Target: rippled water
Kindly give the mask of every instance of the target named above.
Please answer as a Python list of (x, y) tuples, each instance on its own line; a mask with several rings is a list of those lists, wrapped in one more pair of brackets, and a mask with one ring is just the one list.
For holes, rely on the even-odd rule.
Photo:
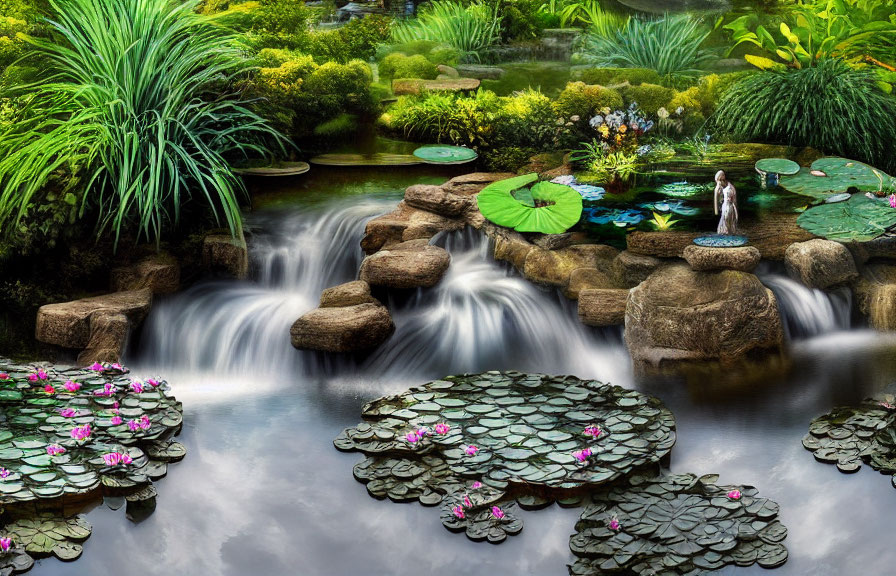
[[(358, 246), (365, 220), (392, 207), (400, 187), (382, 188), (381, 199), (338, 198), (329, 203), (266, 210), (251, 216), (254, 281), (203, 284), (156, 304), (130, 363), (137, 374), (163, 374), (185, 406), (185, 424), (181, 439), (190, 452), (158, 485), (156, 513), (135, 526), (122, 513), (99, 506), (87, 514), (95, 529), (80, 560), (70, 564), (44, 559), (35, 570), (37, 574), (334, 575), (565, 574), (572, 557), (567, 544), (579, 511), (556, 508), (522, 513), (526, 529), (500, 546), (473, 543), (442, 528), (437, 509), (372, 499), (351, 474), (361, 455), (336, 452), (331, 441), (344, 427), (357, 423), (364, 402), (452, 372), (506, 369), (576, 374), (642, 390), (660, 397), (675, 413), (679, 433), (670, 464), (674, 472), (720, 473), (722, 483), (750, 483), (781, 504), (781, 518), (789, 529), (790, 561), (776, 572), (789, 575), (891, 574), (891, 531), (896, 494), (888, 478), (865, 468), (849, 477), (815, 461), (799, 442), (812, 418), (839, 404), (854, 403), (896, 380), (896, 340), (866, 331), (844, 331), (838, 300), (797, 290), (779, 278), (768, 282), (778, 295), (794, 336), (792, 368), (717, 375), (712, 381), (634, 378), (618, 331), (597, 331), (578, 324), (574, 308), (555, 292), (540, 290), (487, 257), (487, 245), (475, 234), (452, 234), (435, 240), (452, 251), (452, 267), (437, 288), (395, 296), (390, 301), (397, 329), (385, 346), (370, 356), (342, 360), (290, 348), (287, 329), (300, 314), (315, 306), (321, 289), (354, 278), (362, 255)], [(718, 574), (757, 574), (763, 570), (728, 567)]]

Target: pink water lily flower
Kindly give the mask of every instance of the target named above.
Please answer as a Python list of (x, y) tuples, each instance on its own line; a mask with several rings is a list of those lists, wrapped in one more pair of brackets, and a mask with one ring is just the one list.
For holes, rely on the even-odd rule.
[(464, 506), (468, 508), (472, 508), (473, 505), (468, 495), (465, 495), (464, 498)]
[(37, 371), (37, 375), (40, 380), (45, 380), (49, 378), (48, 373), (41, 369)]
[(120, 364), (118, 363), (112, 363), (109, 367), (109, 369), (123, 371), (126, 369)]
[(90, 424), (84, 424), (86, 425), (74, 427), (71, 431), (71, 435), (73, 439), (80, 441), (85, 440), (89, 438), (92, 432)]
[(43, 392), (49, 394), (55, 394), (56, 390), (55, 389), (51, 384), (48, 384), (44, 387)]
[(576, 460), (580, 463), (586, 462), (588, 458), (593, 454), (590, 448), (586, 448), (582, 450), (577, 451), (572, 454)]
[(505, 514), (501, 508), (497, 506), (492, 506), (491, 511), (494, 518), (499, 520), (504, 518)]
[[(421, 437), (417, 431), (410, 431), (405, 436), (406, 441), (412, 444), (414, 444), (421, 440)], [(129, 422), (129, 427), (131, 424)]]
[(132, 458), (129, 454), (125, 453), (120, 453), (121, 459), (121, 463), (124, 465), (129, 465), (133, 462)]
[(46, 451), (48, 455), (53, 456), (64, 454), (67, 450), (65, 448), (57, 444), (53, 444), (46, 447)]
[(130, 385), (131, 391), (138, 394), (139, 394), (145, 391), (144, 390), (143, 384), (138, 381), (133, 381)]
[(81, 389), (81, 384), (73, 381), (69, 380), (63, 384), (64, 389), (69, 392), (76, 392)]
[(98, 396), (111, 396), (117, 392), (117, 388), (112, 385), (113, 384), (106, 382), (104, 386), (103, 390), (97, 390), (93, 393)]
[(727, 493), (727, 497), (731, 500), (740, 500), (742, 496), (742, 494), (739, 490), (735, 489), (733, 490), (732, 490)]
[(0, 373), (0, 380), (6, 380), (10, 379), (10, 376), (7, 374), (9, 373), (1, 372)]
[(34, 382), (38, 381), (39, 378), (37, 374), (35, 373), (30, 373), (27, 378), (30, 382)]
[(600, 427), (595, 425), (589, 425), (584, 430), (584, 435), (592, 437), (596, 439), (603, 433)]
[(482, 487), (483, 486), (482, 482), (478, 481), (474, 481), (471, 487), (473, 489), (477, 489)]
[(479, 449), (479, 448), (474, 445), (469, 445), (464, 448), (464, 451), (467, 455), (474, 456), (476, 455)]
[(447, 434), (450, 430), (450, 425), (446, 423), (439, 423), (434, 426), (434, 432), (439, 435), (443, 435)]
[(58, 410), (60, 415), (66, 418), (69, 418), (74, 417), (77, 415), (77, 411), (75, 409), (69, 408), (63, 408)]
[(116, 426), (121, 424), (122, 420), (120, 416), (116, 415), (111, 420), (111, 425)]
[(145, 383), (155, 388), (156, 387), (160, 386), (160, 382), (158, 380), (151, 378), (147, 378), (149, 379), (146, 379)]
[(879, 401), (879, 405), (884, 408), (888, 410), (891, 410), (896, 409), (896, 406), (895, 406), (888, 402), (884, 401), (880, 402)]
[(0, 478), (4, 479), (8, 477), (10, 475), (10, 471), (2, 467), (0, 467)]
[(617, 518), (614, 516), (611, 520), (609, 524), (609, 528), (614, 531), (619, 531), (621, 527), (619, 522)]
[(453, 514), (459, 519), (464, 519), (465, 517), (465, 513), (463, 509), (459, 504), (452, 509)]
[(889, 204), (892, 208), (896, 208), (896, 194), (892, 194), (888, 197), (889, 203)]
[(111, 466), (118, 465), (121, 461), (121, 454), (117, 452), (113, 452), (111, 453), (105, 453), (102, 457), (106, 465)]
[(0, 537), (0, 551), (4, 552), (9, 552), (12, 546), (12, 539), (8, 537)]
[(87, 368), (90, 370), (95, 371), (103, 371), (104, 369), (103, 365), (99, 362), (96, 362)]

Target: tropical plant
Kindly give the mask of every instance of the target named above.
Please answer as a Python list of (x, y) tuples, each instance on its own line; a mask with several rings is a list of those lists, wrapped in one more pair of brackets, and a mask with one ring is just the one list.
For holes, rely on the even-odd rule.
[(609, 35), (624, 27), (628, 20), (627, 16), (608, 11), (602, 8), (598, 0), (549, 0), (541, 5), (540, 11), (547, 14), (556, 15), (559, 19), (561, 27), (582, 26), (589, 27), (594, 34)]
[(491, 141), (495, 126), (494, 120), (499, 108), (499, 98), (492, 92), (480, 89), (474, 97), (468, 97), (446, 93), (428, 93), (418, 97), (401, 97), (387, 114), (388, 123), (391, 127), (404, 133), (405, 136), (431, 142), (448, 142), (458, 145), (476, 147), (485, 145)]
[(711, 30), (699, 20), (688, 14), (672, 15), (666, 14), (663, 18), (654, 20), (631, 18), (624, 27), (608, 35), (591, 32), (585, 42), (585, 59), (603, 67), (640, 68), (651, 69), (670, 80), (676, 77), (697, 75), (712, 58), (712, 52), (701, 47)]
[(434, 0), (429, 6), (421, 11), (416, 19), (404, 21), (393, 29), (392, 34), (394, 42), (403, 43), (424, 40), (447, 44), (453, 47), (470, 59), (479, 61), (483, 51), (499, 42), (501, 35), (501, 17), (493, 6), (481, 0), (466, 5), (452, 0)]
[(747, 54), (744, 59), (762, 69), (786, 66), (799, 68), (809, 66), (819, 59), (837, 57), (858, 61), (862, 60), (878, 64), (896, 64), (896, 0), (798, 0), (776, 30), (761, 25), (758, 16), (752, 12), (735, 19), (723, 27), (731, 32), (733, 43), (728, 54), (743, 44), (752, 44), (762, 49), (764, 55)]
[(653, 219), (648, 222), (655, 229), (661, 231), (665, 231), (670, 229), (679, 221), (670, 219), (675, 215), (673, 213), (665, 214), (661, 214), (657, 212), (653, 212)]
[(893, 164), (893, 147), (896, 140), (896, 100), (886, 94), (876, 85), (874, 73), (867, 68), (856, 69), (839, 59), (822, 59), (810, 68), (761, 71), (741, 79), (724, 94), (711, 121), (716, 128), (740, 141), (755, 141), (814, 147), (820, 150), (862, 160), (874, 164)]
[(178, 223), (183, 207), (201, 198), (217, 220), (224, 219), (233, 234), (242, 229), (238, 198), (244, 187), (230, 169), (230, 157), (265, 154), (264, 139), (280, 142), (280, 136), (242, 100), (227, 93), (227, 80), (246, 73), (249, 67), (229, 33), (195, 11), (196, 1), (162, 0), (51, 0), (55, 40), (31, 39), (32, 49), (50, 64), (46, 81), (26, 88), (30, 92), (24, 113), (0, 136), (0, 226), (5, 234), (12, 233), (11, 223), (24, 217), (49, 179), (60, 171), (71, 170), (66, 189), (80, 196), (81, 214), (94, 209), (98, 214), (97, 235), (111, 227), (117, 244), (122, 231), (133, 226), (138, 236), (158, 241), (166, 227)]

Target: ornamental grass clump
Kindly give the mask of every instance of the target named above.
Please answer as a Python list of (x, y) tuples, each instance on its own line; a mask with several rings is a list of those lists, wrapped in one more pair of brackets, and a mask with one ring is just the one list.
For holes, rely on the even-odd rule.
[(480, 60), (482, 52), (501, 41), (501, 17), (496, 7), (481, 1), (477, 1), (467, 5), (450, 0), (434, 0), (429, 6), (421, 11), (416, 19), (406, 21), (393, 29), (392, 38), (396, 43), (409, 43), (417, 41), (429, 41), (446, 44), (457, 50), (469, 60)]
[(32, 55), (48, 63), (45, 79), (36, 85), (22, 87), (28, 104), (0, 136), (0, 229), (6, 236), (35, 203), (39, 203), (47, 182), (61, 172), (71, 174), (64, 185), (73, 202), (80, 204), (80, 215), (96, 213), (98, 236), (111, 229), (116, 243), (124, 231), (158, 242), (165, 231), (177, 224), (183, 211), (195, 203), (205, 204), (217, 221), (224, 220), (234, 235), (242, 229), (238, 201), (244, 186), (230, 169), (230, 158), (267, 154), (265, 143), (282, 143), (282, 137), (248, 107), (248, 102), (229, 92), (233, 80), (246, 74), (250, 68), (231, 34), (205, 16), (196, 13), (197, 1), (153, 0), (50, 0), (52, 40), (30, 39)]

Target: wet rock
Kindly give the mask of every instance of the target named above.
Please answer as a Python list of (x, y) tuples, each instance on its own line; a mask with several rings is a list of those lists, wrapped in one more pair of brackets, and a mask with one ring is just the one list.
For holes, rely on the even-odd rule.
[(498, 261), (506, 261), (513, 265), (516, 269), (521, 271), (524, 269), (526, 258), (530, 252), (537, 248), (525, 239), (520, 233), (490, 224), (486, 228), (493, 233), (488, 234), (494, 237), (495, 244), (494, 251), (494, 259)]
[(584, 233), (578, 232), (568, 232), (560, 234), (530, 234), (526, 236), (532, 243), (541, 248), (548, 250), (556, 250), (568, 247), (577, 244), (582, 244), (588, 242), (588, 237)]
[(683, 255), (694, 271), (707, 271), (727, 269), (751, 272), (758, 266), (761, 256), (759, 250), (751, 246), (746, 246), (727, 248), (709, 247), (693, 245), (684, 248)]
[(564, 295), (568, 298), (574, 300), (579, 299), (581, 292), (585, 290), (594, 289), (604, 289), (615, 288), (613, 280), (604, 272), (595, 268), (586, 268), (574, 269), (570, 275), (568, 284), (563, 290)]
[(481, 81), (473, 78), (457, 78), (453, 79), (431, 80), (409, 79), (400, 79), (392, 81), (392, 88), (394, 95), (398, 96), (405, 95), (417, 95), (426, 92), (454, 92), (459, 93), (472, 92), (476, 90), (480, 87)]
[(578, 305), (578, 313), (580, 321), (584, 324), (597, 327), (606, 326), (622, 325), (625, 321), (626, 305), (629, 293), (629, 289), (586, 289), (579, 292)]
[(394, 245), (365, 258), (361, 266), (360, 278), (371, 285), (402, 289), (434, 286), (442, 278), (450, 263), (450, 255), (445, 249), (427, 244), (427, 240), (413, 240)]
[(713, 272), (696, 272), (684, 263), (670, 265), (652, 275), (630, 293), (625, 315), (625, 339), (635, 365), (638, 370), (674, 367), (693, 362), (717, 362), (723, 365), (732, 365), (752, 357), (780, 351), (783, 343), (783, 331), (775, 297), (753, 274), (732, 270)]
[(612, 271), (613, 277), (616, 283), (623, 287), (632, 288), (636, 286), (642, 282), (664, 263), (656, 257), (637, 254), (628, 250), (624, 250), (612, 261)]
[(652, 232), (636, 231), (629, 234), (626, 238), (628, 253), (664, 258), (681, 258), (684, 250), (687, 246), (693, 245), (693, 240), (698, 237), (699, 233), (680, 231), (658, 231)]
[(858, 274), (853, 256), (843, 244), (823, 239), (815, 239), (804, 242), (796, 243), (788, 247), (785, 254), (785, 264), (789, 275), (810, 288), (825, 289), (847, 283), (857, 278)]
[(324, 308), (345, 307), (368, 303), (380, 304), (377, 300), (371, 296), (370, 286), (367, 282), (358, 280), (325, 289), (321, 294), (319, 307)]
[(491, 183), (516, 176), (516, 174), (508, 173), (476, 172), (455, 177), (441, 186), (452, 193), (459, 195), (472, 195), (477, 194), (486, 186)]
[(868, 320), (870, 326), (875, 329), (883, 331), (896, 331), (896, 265), (883, 263), (876, 263), (863, 267), (860, 278), (854, 283), (854, 290), (858, 307), (860, 311)]
[(244, 236), (241, 234), (235, 238), (228, 234), (210, 234), (204, 238), (202, 249), (202, 267), (206, 273), (214, 275), (223, 275), (243, 280), (248, 274), (248, 250)]
[(497, 67), (484, 65), (470, 64), (457, 65), (457, 72), (461, 75), (468, 78), (485, 79), (497, 80), (503, 77), (506, 72), (504, 69)]
[(443, 216), (454, 217), (459, 215), (466, 211), (471, 205), (470, 198), (452, 193), (440, 186), (426, 185), (413, 185), (406, 189), (404, 198), (406, 203), (410, 206), (435, 213)]
[(394, 330), (394, 325), (387, 309), (378, 303), (363, 303), (352, 306), (320, 308), (310, 311), (301, 317), (292, 325), (290, 332), (292, 345), (297, 348), (339, 353), (370, 350), (382, 344)]
[(102, 357), (84, 357), (91, 363), (95, 361), (117, 361), (121, 354), (129, 331), (140, 324), (144, 320), (150, 309), (152, 300), (152, 290), (148, 289), (121, 292), (62, 303), (45, 305), (38, 309), (35, 336), (38, 341), (67, 348), (85, 350), (85, 353), (98, 354), (102, 353)]
[(132, 265), (113, 269), (111, 273), (111, 285), (113, 290), (117, 292), (148, 288), (155, 294), (168, 294), (176, 292), (180, 286), (180, 265), (174, 257), (166, 253), (158, 253), (143, 259)]
[(605, 245), (583, 244), (557, 250), (545, 250), (537, 247), (526, 256), (523, 272), (527, 279), (539, 284), (562, 287), (568, 284), (570, 276), (573, 270), (585, 267), (608, 271), (612, 260), (618, 253), (616, 249)]
[(409, 240), (429, 239), (441, 231), (459, 230), (465, 226), (464, 220), (451, 218), (413, 207), (403, 200), (392, 212), (370, 220), (365, 228), (365, 235), (361, 242), (362, 249), (368, 254), (372, 254), (383, 248)]

